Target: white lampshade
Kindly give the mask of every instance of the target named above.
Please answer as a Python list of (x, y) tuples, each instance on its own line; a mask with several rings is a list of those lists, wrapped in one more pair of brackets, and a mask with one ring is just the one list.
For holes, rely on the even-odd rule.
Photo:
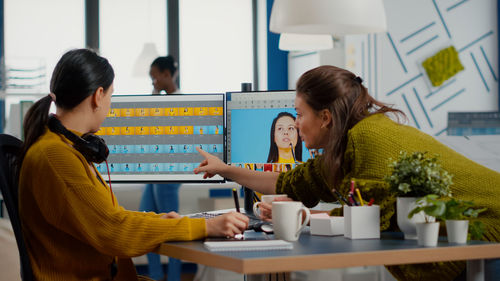
[(148, 76), (151, 63), (159, 56), (155, 43), (145, 43), (141, 52), (135, 62), (132, 71), (132, 75), (136, 77), (139, 77)]
[(279, 49), (287, 51), (313, 51), (329, 49), (333, 48), (333, 39), (331, 35), (319, 34), (321, 35), (313, 34), (301, 34), (285, 33), (280, 34)]
[(270, 31), (276, 33), (317, 34), (329, 34), (339, 36), (353, 34), (381, 32), (386, 31), (387, 27), (383, 0), (275, 0), (272, 9), (270, 21)]

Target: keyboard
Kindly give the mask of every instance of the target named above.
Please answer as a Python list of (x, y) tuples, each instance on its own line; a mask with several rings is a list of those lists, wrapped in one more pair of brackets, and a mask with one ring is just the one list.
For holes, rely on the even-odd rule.
[[(199, 212), (201, 213), (196, 213), (188, 215), (188, 217), (193, 218), (201, 218), (210, 219), (218, 216), (223, 214), (225, 213), (209, 212)], [(251, 214), (243, 214), (246, 215), (249, 219), (249, 223), (247, 229), (254, 229), (254, 228), (257, 224), (261, 224), (263, 221), (256, 217), (255, 215)]]

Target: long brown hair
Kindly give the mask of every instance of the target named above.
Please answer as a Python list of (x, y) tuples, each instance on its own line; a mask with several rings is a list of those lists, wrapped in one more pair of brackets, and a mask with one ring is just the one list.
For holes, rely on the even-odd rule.
[(330, 112), (332, 119), (332, 125), (329, 133), (328, 142), (323, 151), (323, 173), (329, 183), (333, 186), (337, 186), (342, 180), (344, 173), (342, 166), (347, 143), (347, 133), (352, 127), (365, 118), (373, 114), (380, 113), (393, 113), (397, 116), (400, 115), (404, 116), (404, 113), (397, 109), (394, 109), (370, 96), (367, 89), (362, 84), (362, 79), (358, 77), (350, 71), (333, 66), (326, 65), (315, 68), (304, 73), (299, 79), (296, 86), (297, 93), (311, 108), (317, 112), (326, 109)]

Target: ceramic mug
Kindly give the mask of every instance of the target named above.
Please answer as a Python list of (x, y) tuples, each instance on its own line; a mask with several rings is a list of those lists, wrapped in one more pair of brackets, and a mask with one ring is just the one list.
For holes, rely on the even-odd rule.
[[(309, 209), (304, 206), (301, 202), (295, 201), (273, 201), (272, 204), (272, 220), (275, 238), (290, 241), (297, 241), (303, 228), (307, 225), (310, 219), (310, 213)], [(302, 220), (303, 212), (305, 216), (304, 220)]]
[(261, 201), (259, 202), (254, 203), (253, 208), (253, 212), (256, 217), (260, 217), (260, 213), (259, 206), (261, 203), (269, 203), (269, 204), (275, 200), (277, 198), (288, 198), (286, 194), (273, 194), (271, 195), (262, 195), (261, 197)]

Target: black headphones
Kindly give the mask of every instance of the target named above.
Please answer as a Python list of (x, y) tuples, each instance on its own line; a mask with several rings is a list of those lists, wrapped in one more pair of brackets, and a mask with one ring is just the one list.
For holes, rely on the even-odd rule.
[(84, 135), (80, 137), (71, 132), (65, 128), (55, 115), (51, 114), (49, 117), (48, 126), (52, 132), (62, 134), (67, 138), (74, 143), (73, 147), (78, 151), (85, 157), (87, 161), (95, 163), (101, 163), (106, 160), (109, 154), (109, 150), (104, 140), (97, 136), (89, 133)]

